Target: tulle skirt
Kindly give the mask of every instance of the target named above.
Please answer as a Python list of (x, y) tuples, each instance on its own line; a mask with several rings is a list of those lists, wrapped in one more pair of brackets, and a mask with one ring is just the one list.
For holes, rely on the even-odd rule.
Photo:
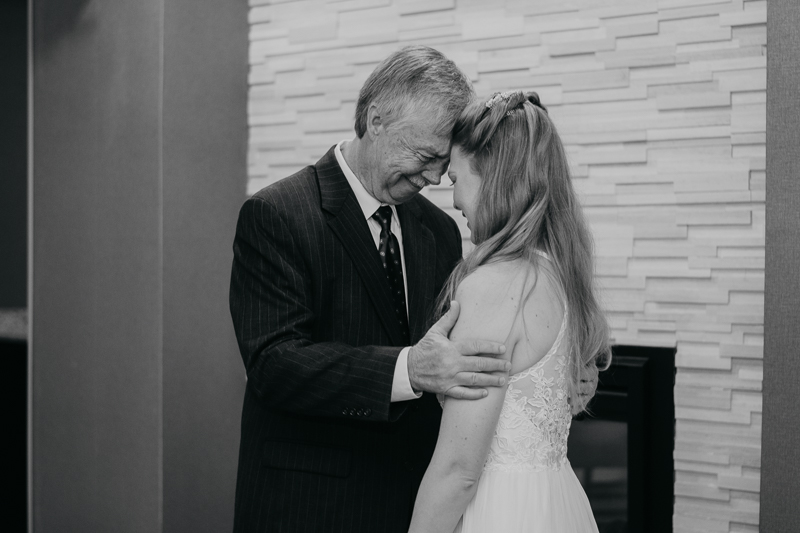
[(515, 470), (511, 471), (495, 470), (484, 471), (479, 481), (477, 491), (466, 510), (461, 523), (454, 533), (597, 533), (598, 529), (587, 497), (570, 464), (566, 463), (560, 470)]

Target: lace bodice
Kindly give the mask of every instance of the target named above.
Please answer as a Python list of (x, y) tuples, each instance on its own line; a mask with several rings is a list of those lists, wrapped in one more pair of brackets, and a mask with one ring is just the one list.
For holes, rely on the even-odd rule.
[(553, 345), (546, 355), (533, 366), (511, 377), (495, 433), (483, 470), (559, 470), (567, 461), (567, 442), (571, 421), (571, 411), (568, 401), (567, 378), (567, 357), (564, 339), (566, 331), (567, 317), (565, 312), (560, 330)]

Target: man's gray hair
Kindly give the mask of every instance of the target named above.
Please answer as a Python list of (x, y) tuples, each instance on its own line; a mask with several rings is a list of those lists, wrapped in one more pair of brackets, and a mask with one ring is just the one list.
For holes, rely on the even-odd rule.
[(366, 131), (368, 111), (371, 104), (376, 104), (387, 124), (413, 115), (437, 117), (436, 134), (449, 135), (456, 120), (465, 107), (475, 98), (474, 90), (466, 75), (449, 59), (440, 52), (427, 46), (407, 46), (390, 55), (378, 65), (365, 82), (360, 91), (355, 114), (355, 132), (360, 139)]

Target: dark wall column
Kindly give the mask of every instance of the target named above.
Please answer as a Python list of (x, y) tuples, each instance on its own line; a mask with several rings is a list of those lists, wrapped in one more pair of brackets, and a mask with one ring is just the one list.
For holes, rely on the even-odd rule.
[(797, 88), (800, 84), (800, 5), (795, 0), (770, 0), (768, 18), (767, 160), (765, 330), (760, 531), (774, 533), (797, 531), (800, 515), (800, 434), (797, 428), (797, 392), (800, 381), (800, 254), (800, 106), (797, 101)]
[(27, 227), (28, 177), (27, 173), (28, 101), (27, 95), (28, 77), (28, 8), (26, 0), (4, 0), (0, 5), (0, 293), (0, 364), (2, 369), (0, 391), (0, 405), (4, 405), (4, 451), (2, 459), (3, 474), (0, 489), (5, 496), (0, 503), (0, 512), (5, 527), (24, 531), (27, 517), (27, 403), (27, 325), (25, 320), (27, 304)]
[(28, 74), (27, 47), (27, 0), (4, 0), (0, 5), (0, 71), (2, 75), (0, 86), (0, 161), (2, 165), (0, 172), (0, 314), (4, 308), (25, 308), (27, 304), (27, 126), (27, 82)]
[(227, 309), (227, 290), (235, 216), (245, 192), (247, 32), (245, 2), (157, 0), (107, 2), (100, 0), (41, 0), (33, 3), (33, 217), (32, 384), (33, 530), (38, 531), (217, 531), (231, 529), (239, 419), (244, 378)]

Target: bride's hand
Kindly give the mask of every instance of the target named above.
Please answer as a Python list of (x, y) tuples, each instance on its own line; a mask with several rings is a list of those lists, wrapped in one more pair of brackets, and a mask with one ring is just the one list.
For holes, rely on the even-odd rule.
[(594, 361), (593, 361), (584, 368), (584, 372), (580, 381), (577, 401), (570, 401), (572, 415), (575, 416), (582, 412), (595, 394), (598, 384), (598, 369)]

